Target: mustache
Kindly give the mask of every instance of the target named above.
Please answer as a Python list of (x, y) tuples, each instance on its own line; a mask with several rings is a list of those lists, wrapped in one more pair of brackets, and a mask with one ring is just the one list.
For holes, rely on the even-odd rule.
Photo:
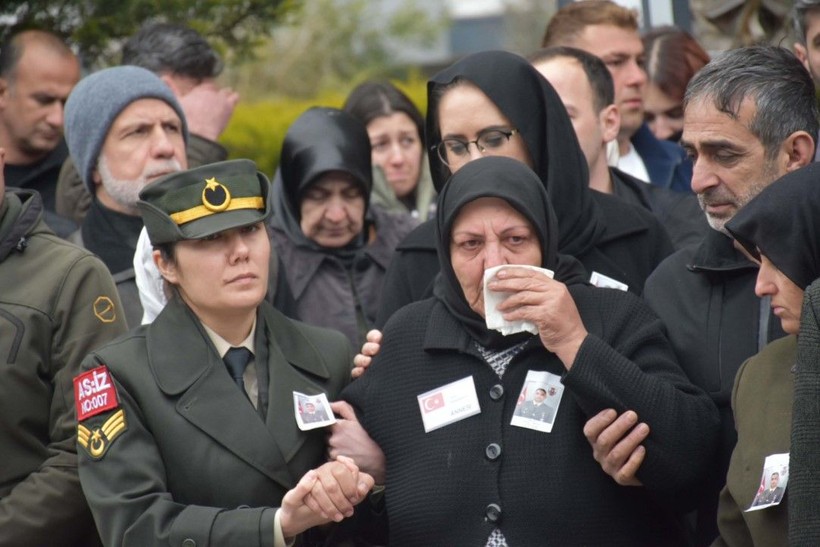
[(179, 161), (175, 158), (171, 158), (166, 160), (159, 160), (151, 164), (146, 170), (143, 175), (144, 179), (146, 179), (171, 172), (181, 171), (182, 167)]

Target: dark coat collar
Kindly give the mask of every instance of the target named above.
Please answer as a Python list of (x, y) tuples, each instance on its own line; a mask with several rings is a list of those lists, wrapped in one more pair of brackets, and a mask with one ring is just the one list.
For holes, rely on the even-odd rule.
[(623, 238), (631, 235), (648, 231), (649, 224), (644, 216), (652, 214), (634, 205), (628, 203), (618, 197), (592, 190), (592, 193), (596, 201), (601, 205), (600, 209), (604, 217), (606, 229), (598, 241), (598, 245)]
[[(294, 298), (298, 300), (310, 284), (325, 261), (335, 263), (338, 268), (345, 269), (345, 264), (331, 253), (326, 253), (299, 244), (290, 240), (285, 230), (278, 226), (273, 226), (274, 233), (278, 232), (277, 239), (286, 240), (291, 247), (288, 251), (288, 267), (301, 273), (290, 284), (291, 291)], [(385, 239), (384, 230), (394, 229), (388, 225), (387, 213), (374, 206), (370, 211), (374, 221), (367, 226), (372, 226), (376, 231), (375, 239), (357, 252), (353, 262), (353, 269), (367, 270), (373, 264), (386, 271), (394, 252), (392, 247)], [(379, 232), (380, 225), (383, 231)]]
[(313, 344), (287, 319), (265, 302), (260, 305), (256, 329), (264, 329), (268, 341), (267, 348), (270, 378), (268, 415), (265, 423), (228, 377), (223, 363), (193, 312), (179, 298), (173, 298), (152, 325), (148, 327), (147, 346), (149, 366), (159, 388), (169, 396), (180, 395), (176, 408), (181, 415), (236, 455), (289, 490), (298, 478), (288, 465), (308, 436), (299, 430), (294, 419), (282, 418), (293, 415), (293, 390), (314, 395), (323, 389), (295, 369), (325, 380), (330, 376), (325, 360), (316, 352)]
[(749, 261), (744, 255), (734, 248), (733, 241), (730, 237), (716, 230), (710, 228), (706, 236), (696, 250), (691, 262), (687, 267), (690, 271), (717, 272), (737, 272), (757, 269), (756, 265)]
[[(206, 372), (209, 365), (215, 362), (222, 367), (222, 362), (210, 340), (191, 310), (177, 298), (172, 298), (164, 310), (148, 328), (148, 349), (151, 368), (160, 389), (168, 395), (176, 395), (186, 390)], [(272, 337), (268, 341), (268, 346), (277, 345), (287, 362), (293, 366), (323, 379), (329, 378), (329, 372), (324, 362), (305, 338), (288, 319), (264, 302), (260, 307), (257, 328), (266, 328)], [(167, 348), (184, 348), (184, 358), (180, 358), (180, 352), (168, 352)]]

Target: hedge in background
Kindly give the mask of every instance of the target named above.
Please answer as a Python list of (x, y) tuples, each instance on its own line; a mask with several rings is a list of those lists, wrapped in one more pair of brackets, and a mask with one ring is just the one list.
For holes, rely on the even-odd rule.
[[(247, 158), (255, 161), (259, 169), (272, 179), (279, 162), (281, 148), (285, 133), (293, 121), (306, 110), (313, 106), (325, 106), (341, 108), (349, 90), (344, 92), (332, 91), (324, 91), (311, 100), (284, 98), (273, 98), (250, 104), (240, 101), (229, 124), (219, 141), (229, 150), (229, 158)], [(426, 107), (426, 79), (416, 75), (406, 82), (396, 81), (392, 82), (409, 96), (424, 114)]]

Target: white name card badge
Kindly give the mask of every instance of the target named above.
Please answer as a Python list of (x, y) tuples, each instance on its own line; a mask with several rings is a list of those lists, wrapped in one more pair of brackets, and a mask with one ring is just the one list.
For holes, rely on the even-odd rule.
[(481, 412), (472, 375), (460, 380), (450, 383), (417, 396), (421, 415), (424, 425), (425, 432), (429, 432), (477, 414)]

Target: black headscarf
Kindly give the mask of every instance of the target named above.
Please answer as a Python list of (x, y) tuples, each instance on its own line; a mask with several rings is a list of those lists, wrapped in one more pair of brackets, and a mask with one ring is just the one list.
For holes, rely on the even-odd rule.
[(344, 255), (365, 245), (368, 222), (364, 222), (363, 232), (343, 249), (332, 249), (320, 246), (305, 236), (300, 227), (300, 204), (306, 190), (323, 174), (330, 171), (340, 171), (350, 174), (362, 189), (366, 216), (372, 186), (371, 149), (369, 137), (363, 124), (350, 114), (334, 108), (315, 107), (306, 111), (289, 127), (283, 143), (279, 168), (274, 179), (272, 195), (274, 213), (272, 223), (283, 230), (296, 245), (334, 254)]
[[(430, 148), (441, 142), (436, 89), (458, 80), (467, 80), (485, 93), (521, 134), (533, 163), (533, 169), (548, 192), (551, 203), (556, 213), (560, 236), (558, 242), (559, 252), (579, 257), (596, 245), (605, 230), (603, 217), (588, 187), (589, 176), (587, 163), (578, 143), (574, 129), (559, 96), (545, 78), (522, 57), (504, 51), (487, 51), (468, 56), (435, 75), (428, 83), (428, 106), (426, 122), (426, 143)], [(432, 177), (437, 190), (441, 191), (450, 174), (449, 168), (443, 164), (434, 150), (428, 150)]]
[(531, 335), (527, 333), (510, 336), (504, 336), (493, 330), (487, 330), (485, 319), (470, 308), (451, 263), (450, 246), (453, 225), (461, 209), (469, 203), (483, 197), (494, 197), (502, 199), (524, 216), (532, 225), (541, 245), (542, 262), (539, 266), (556, 271), (558, 265), (556, 216), (538, 176), (528, 167), (519, 161), (504, 157), (484, 157), (468, 163), (452, 176), (439, 195), (436, 219), (436, 232), (437, 250), (441, 266), (441, 274), (437, 277), (434, 294), (463, 325), (473, 338), (486, 347), (505, 347), (521, 341)]
[(783, 274), (803, 290), (820, 275), (820, 164), (813, 163), (807, 166), (787, 174), (771, 184), (736, 213), (726, 225), (727, 230), (753, 256), (765, 255)]

